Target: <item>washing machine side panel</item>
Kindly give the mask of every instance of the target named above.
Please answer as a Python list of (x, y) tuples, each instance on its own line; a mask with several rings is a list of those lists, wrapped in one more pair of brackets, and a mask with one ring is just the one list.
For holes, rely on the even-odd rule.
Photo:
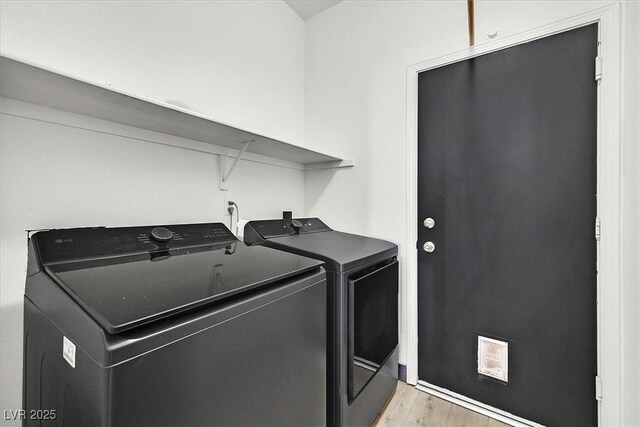
[(74, 347), (73, 357), (63, 355), (65, 334), (26, 297), (24, 303), (24, 349), (23, 390), (24, 426), (37, 426), (44, 424), (54, 426), (108, 426), (108, 370), (98, 365), (92, 357), (84, 351), (80, 342), (66, 344)]
[(74, 343), (80, 343), (84, 351), (101, 366), (108, 366), (110, 362), (110, 356), (107, 346), (107, 335), (97, 322), (88, 314), (57, 284), (46, 274), (46, 273), (42, 271), (28, 277), (25, 289), (25, 298), (32, 302), (42, 313)]
[(348, 399), (347, 381), (348, 369), (348, 335), (350, 331), (348, 329), (348, 304), (349, 300), (348, 289), (348, 273), (337, 274), (337, 281), (338, 299), (336, 303), (339, 307), (336, 318), (338, 323), (336, 331), (337, 341), (339, 344), (339, 351), (336, 356), (338, 369), (337, 375), (339, 378), (339, 421), (338, 426), (346, 426), (347, 412), (349, 410)]
[(341, 356), (344, 352), (345, 348), (343, 344), (343, 334), (340, 332), (343, 325), (341, 313), (343, 313), (342, 298), (342, 288), (340, 285), (340, 274), (333, 271), (327, 271), (327, 363), (327, 425), (331, 427), (342, 425), (341, 383), (341, 379), (343, 368), (340, 362)]

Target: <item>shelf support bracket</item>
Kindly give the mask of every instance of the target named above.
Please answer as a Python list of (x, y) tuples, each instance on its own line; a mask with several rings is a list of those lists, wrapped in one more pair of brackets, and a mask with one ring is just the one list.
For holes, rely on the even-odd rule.
[(222, 154), (220, 156), (220, 190), (224, 191), (228, 190), (227, 189), (226, 185), (237, 163), (244, 153), (249, 145), (256, 140), (250, 140), (245, 142), (243, 146), (234, 159), (233, 162), (227, 171), (224, 170), (226, 169), (225, 160), (226, 156)]

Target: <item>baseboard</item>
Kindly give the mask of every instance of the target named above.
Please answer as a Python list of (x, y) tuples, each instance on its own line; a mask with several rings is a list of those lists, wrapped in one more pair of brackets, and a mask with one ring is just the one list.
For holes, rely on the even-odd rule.
[(422, 391), (473, 411), (515, 427), (545, 427), (542, 425), (525, 419), (474, 400), (459, 394), (431, 384), (419, 380), (415, 388)]

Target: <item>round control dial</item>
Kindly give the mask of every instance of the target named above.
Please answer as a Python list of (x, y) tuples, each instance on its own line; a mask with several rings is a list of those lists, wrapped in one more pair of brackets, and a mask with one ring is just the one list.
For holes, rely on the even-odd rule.
[(151, 237), (155, 240), (159, 242), (166, 242), (172, 239), (173, 233), (168, 229), (164, 227), (156, 227), (151, 230)]

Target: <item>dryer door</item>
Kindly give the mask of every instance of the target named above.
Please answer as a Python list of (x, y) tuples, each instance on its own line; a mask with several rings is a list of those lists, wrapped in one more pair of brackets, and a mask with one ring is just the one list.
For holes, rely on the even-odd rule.
[(367, 384), (395, 349), (398, 344), (398, 261), (394, 260), (390, 263), (379, 264), (371, 268), (363, 270), (349, 277), (349, 309), (348, 318), (349, 322), (348, 345), (348, 392), (349, 402), (353, 401)]

